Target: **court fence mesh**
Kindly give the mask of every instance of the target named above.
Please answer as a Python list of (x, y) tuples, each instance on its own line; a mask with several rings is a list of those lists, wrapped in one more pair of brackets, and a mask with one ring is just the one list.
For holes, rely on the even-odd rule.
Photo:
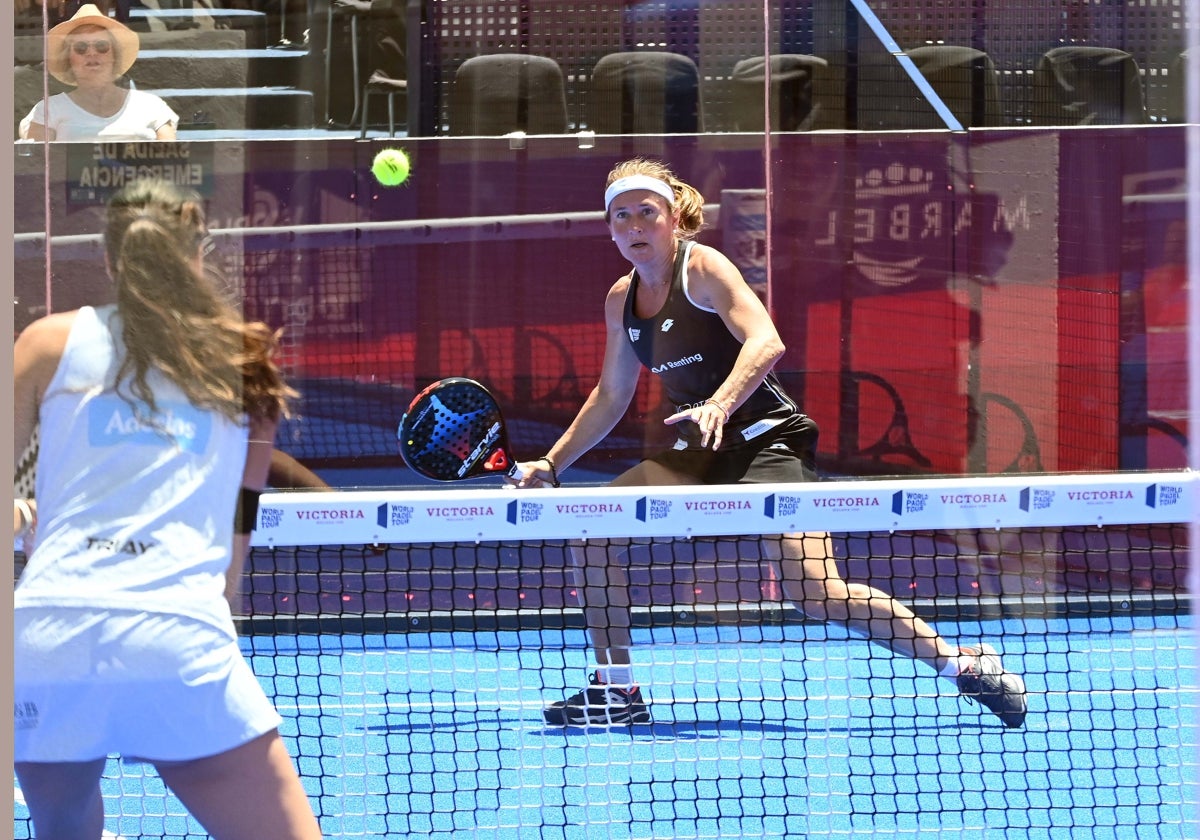
[[(326, 835), (530, 838), (830, 836), (1095, 837), (1189, 837), (1196, 649), (1186, 592), (1187, 524), (1196, 484), (1188, 472), (828, 482), (801, 485), (623, 489), (577, 486), (522, 492), (476, 486), (400, 491), (291, 492), (264, 495), (239, 620), (243, 649), (284, 719), (283, 731)], [(780, 561), (783, 533), (828, 531), (840, 574), (895, 596), (956, 644), (990, 644), (1027, 685), (1029, 714), (1022, 728), (1010, 729), (927, 667), (889, 649), (897, 639), (866, 639), (797, 610), (794, 568)], [(653, 716), (650, 723), (608, 728), (559, 728), (543, 721), (542, 706), (582, 689), (593, 664), (571, 552), (606, 545), (629, 579), (634, 671)], [(103, 782), (110, 832), (117, 836), (203, 837), (150, 768), (113, 759)], [(18, 794), (16, 838), (31, 836)]]

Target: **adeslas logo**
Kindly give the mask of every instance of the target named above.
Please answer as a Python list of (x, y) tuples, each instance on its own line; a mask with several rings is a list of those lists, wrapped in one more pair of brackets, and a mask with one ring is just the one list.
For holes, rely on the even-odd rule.
[(162, 445), (165, 439), (173, 442), (181, 449), (188, 452), (203, 452), (207, 446), (212, 430), (212, 416), (184, 402), (165, 402), (160, 404), (158, 413), (142, 416), (128, 403), (117, 397), (103, 396), (91, 402), (88, 407), (88, 444), (94, 447), (106, 447), (122, 445)]

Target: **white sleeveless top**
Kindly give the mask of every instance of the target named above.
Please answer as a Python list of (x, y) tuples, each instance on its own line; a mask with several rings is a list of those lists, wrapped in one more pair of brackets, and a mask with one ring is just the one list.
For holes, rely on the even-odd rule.
[(178, 125), (179, 117), (163, 99), (151, 93), (138, 90), (129, 90), (120, 110), (115, 115), (104, 117), (98, 116), (77, 105), (67, 93), (52, 95), (48, 101), (39, 101), (21, 123), (20, 134), (25, 137), (31, 123), (41, 124), (55, 132), (55, 140), (61, 142), (105, 142), (152, 141), (156, 139), (158, 130), (167, 125)]
[(148, 378), (158, 403), (158, 414), (151, 418), (142, 404), (137, 411), (114, 390), (114, 379), (124, 353), (121, 319), (114, 306), (80, 309), (40, 409), (40, 446), (36, 476), (38, 508), (37, 543), (15, 592), (15, 606), (79, 606), (130, 609), (187, 615), (232, 631), (230, 611), (224, 596), (225, 573), (230, 561), (235, 504), (244, 469), (248, 437), (247, 425), (232, 422), (216, 411), (194, 407), (175, 385), (153, 371)]

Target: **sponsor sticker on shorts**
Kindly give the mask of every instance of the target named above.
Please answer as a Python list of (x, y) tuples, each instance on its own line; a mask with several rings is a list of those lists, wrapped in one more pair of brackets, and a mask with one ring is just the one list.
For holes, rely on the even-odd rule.
[(740, 432), (744, 440), (748, 441), (768, 431), (783, 422), (783, 419), (777, 418), (775, 419), (767, 419), (761, 420), (747, 427)]

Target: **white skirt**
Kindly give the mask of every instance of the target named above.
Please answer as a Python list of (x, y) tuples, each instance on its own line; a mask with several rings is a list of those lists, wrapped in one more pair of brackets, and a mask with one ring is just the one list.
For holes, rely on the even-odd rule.
[(282, 721), (241, 654), (235, 635), (192, 618), (124, 610), (26, 607), (15, 609), (14, 690), (14, 760), (20, 762), (86, 761), (114, 754), (151, 761), (179, 761), (217, 755), (248, 742), (278, 727)]

